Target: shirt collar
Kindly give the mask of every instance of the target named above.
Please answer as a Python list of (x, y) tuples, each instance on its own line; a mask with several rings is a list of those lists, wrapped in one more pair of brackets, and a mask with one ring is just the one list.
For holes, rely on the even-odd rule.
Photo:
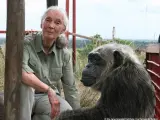
[[(40, 33), (37, 33), (35, 40), (35, 46), (36, 52), (40, 52), (43, 51), (42, 38), (42, 32), (38, 32)], [(56, 43), (54, 43), (50, 51), (50, 53), (53, 52), (55, 53), (56, 47)]]

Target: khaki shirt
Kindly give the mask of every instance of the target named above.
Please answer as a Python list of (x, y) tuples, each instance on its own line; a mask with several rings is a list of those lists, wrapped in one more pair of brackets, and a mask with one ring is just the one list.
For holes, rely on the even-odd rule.
[(62, 84), (64, 92), (65, 98), (72, 107), (74, 109), (76, 109), (80, 107), (78, 92), (76, 88), (75, 81), (73, 76), (73, 72), (71, 58), (70, 54), (67, 48), (57, 48), (56, 46), (56, 42), (53, 46), (50, 51), (50, 54), (46, 55), (43, 51), (42, 42), (42, 33), (40, 32), (35, 34), (30, 34), (25, 37), (24, 44), (24, 49), (22, 65), (23, 67), (23, 71), (30, 72), (34, 73), (40, 80), (51, 87), (58, 93), (59, 93), (59, 90), (57, 89), (60, 81), (62, 81)]

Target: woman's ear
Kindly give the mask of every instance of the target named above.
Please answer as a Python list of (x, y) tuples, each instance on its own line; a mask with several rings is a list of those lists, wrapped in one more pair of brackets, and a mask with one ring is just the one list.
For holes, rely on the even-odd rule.
[(42, 22), (40, 25), (40, 28), (42, 28)]

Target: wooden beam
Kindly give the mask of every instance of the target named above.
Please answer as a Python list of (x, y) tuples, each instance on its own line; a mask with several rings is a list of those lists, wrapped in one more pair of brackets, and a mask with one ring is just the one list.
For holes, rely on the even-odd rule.
[(24, 0), (7, 0), (7, 23), (6, 42), (6, 48), (5, 67), (5, 80), (4, 99), (5, 111), (4, 120), (20, 120), (19, 116), (20, 114), (20, 106), (19, 108), (20, 100), (20, 86), (22, 75), (22, 61), (23, 49), (23, 45), (25, 22), (25, 9)]

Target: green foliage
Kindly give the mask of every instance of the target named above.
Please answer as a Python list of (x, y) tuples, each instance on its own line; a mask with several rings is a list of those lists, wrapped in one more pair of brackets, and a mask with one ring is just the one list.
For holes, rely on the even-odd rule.
[(135, 46), (133, 42), (133, 41), (126, 40), (118, 39), (113, 40), (117, 43), (118, 43), (131, 46), (133, 48), (135, 48)]
[(113, 40), (103, 40), (101, 36), (98, 34), (95, 35), (91, 38), (93, 38), (89, 44), (88, 44), (83, 48), (81, 48), (77, 49), (78, 54), (79, 52), (80, 58), (82, 58), (86, 57), (89, 53), (90, 52), (95, 48), (104, 44), (110, 43), (113, 42), (124, 44), (128, 45), (132, 47), (135, 47), (133, 42), (128, 40), (117, 39)]
[(4, 48), (0, 47), (0, 91), (3, 91), (4, 87), (4, 79), (5, 65), (5, 61), (4, 50), (1, 50)]
[(98, 34), (96, 34), (96, 35), (91, 38), (93, 38), (89, 44), (88, 44), (83, 48), (81, 48), (77, 49), (77, 51), (82, 58), (83, 55), (83, 57), (88, 55), (90, 51), (91, 51), (95, 48), (103, 44), (102, 39), (102, 37)]
[[(78, 39), (77, 37), (76, 42), (76, 48), (81, 48), (85, 47), (85, 45), (90, 43), (90, 40), (88, 40)], [(68, 43), (68, 48), (72, 48), (72, 39), (70, 39)]]

